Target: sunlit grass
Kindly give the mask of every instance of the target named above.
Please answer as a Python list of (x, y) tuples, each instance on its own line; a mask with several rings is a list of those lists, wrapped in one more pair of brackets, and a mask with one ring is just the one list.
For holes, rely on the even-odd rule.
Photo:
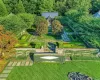
[(12, 71), (7, 79), (8, 80), (67, 80), (67, 76), (68, 72), (80, 72), (84, 74), (89, 75), (91, 77), (96, 78), (100, 78), (100, 62), (93, 61), (89, 62), (87, 61), (83, 62), (75, 61), (70, 61), (72, 62), (67, 62), (63, 64), (57, 63), (36, 63), (32, 65), (34, 66), (28, 67), (15, 67)]

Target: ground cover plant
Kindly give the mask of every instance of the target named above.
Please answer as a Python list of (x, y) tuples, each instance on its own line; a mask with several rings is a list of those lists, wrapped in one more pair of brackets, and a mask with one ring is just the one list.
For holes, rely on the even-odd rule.
[(63, 64), (55, 63), (34, 63), (34, 65), (30, 67), (15, 67), (10, 74), (7, 79), (8, 80), (31, 80), (29, 79), (36, 80), (68, 80), (67, 74), (69, 73), (67, 72), (80, 72), (89, 76), (93, 78), (95, 78), (100, 79), (100, 71), (99, 66), (100, 68), (100, 62), (93, 61), (89, 62), (91, 61), (82, 61), (84, 62), (78, 61), (70, 61), (72, 62), (67, 62)]
[(7, 64), (7, 60), (0, 60), (0, 74), (6, 66)]

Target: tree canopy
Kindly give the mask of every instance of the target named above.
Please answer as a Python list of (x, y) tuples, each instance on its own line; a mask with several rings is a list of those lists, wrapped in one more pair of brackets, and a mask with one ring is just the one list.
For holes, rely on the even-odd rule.
[(90, 12), (94, 13), (98, 11), (100, 7), (100, 0), (3, 0), (4, 3), (9, 13), (14, 13), (14, 14), (18, 13), (22, 12), (21, 13), (26, 11), (28, 13), (40, 15), (42, 12), (50, 12), (55, 11), (59, 12), (60, 15), (64, 15), (65, 13), (66, 12), (71, 9), (74, 9), (84, 13), (90, 13)]
[(13, 14), (9, 14), (9, 15), (4, 17), (0, 17), (0, 24), (3, 25), (4, 25), (5, 29), (12, 32), (13, 33), (15, 33), (17, 35), (22, 31), (26, 29), (28, 27), (26, 23), (19, 17)]
[(39, 36), (40, 34), (40, 36), (48, 33), (48, 23), (46, 19), (42, 17), (38, 17), (37, 19), (38, 19), (35, 24), (36, 26), (36, 31)]
[(17, 13), (25, 13), (25, 9), (23, 5), (23, 2), (20, 0), (19, 1), (16, 8), (17, 9)]
[(52, 32), (54, 35), (58, 35), (62, 32), (62, 28), (63, 28), (61, 24), (58, 20), (54, 20), (52, 23)]
[[(10, 53), (14, 52), (14, 46), (17, 41), (13, 34), (7, 31), (6, 32), (3, 26), (0, 26), (0, 58), (4, 56), (5, 55), (7, 55), (8, 58), (8, 55), (7, 54), (12, 54)], [(11, 55), (9, 55), (9, 56), (10, 56)]]
[(6, 16), (8, 13), (5, 5), (2, 0), (0, 0), (0, 16)]

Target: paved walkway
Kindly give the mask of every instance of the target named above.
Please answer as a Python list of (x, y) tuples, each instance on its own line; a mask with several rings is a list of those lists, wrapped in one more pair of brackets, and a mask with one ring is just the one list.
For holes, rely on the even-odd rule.
[(15, 61), (17, 62), (10, 61), (3, 71), (0, 75), (0, 80), (6, 80), (6, 78), (7, 78), (9, 74), (15, 66), (32, 66), (33, 64), (33, 62), (29, 61)]

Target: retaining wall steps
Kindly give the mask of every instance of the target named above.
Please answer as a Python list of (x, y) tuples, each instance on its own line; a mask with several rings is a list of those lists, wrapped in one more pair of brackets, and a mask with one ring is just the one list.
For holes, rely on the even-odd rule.
[(16, 62), (8, 62), (10, 63), (6, 66), (9, 67), (11, 67), (9, 68), (16, 66), (32, 66), (33, 64), (33, 62), (27, 61), (20, 61)]

